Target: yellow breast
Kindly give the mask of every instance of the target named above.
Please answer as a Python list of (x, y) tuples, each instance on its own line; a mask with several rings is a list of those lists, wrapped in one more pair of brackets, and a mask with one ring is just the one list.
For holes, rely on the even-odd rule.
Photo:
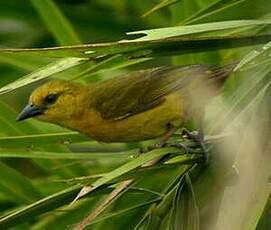
[(176, 92), (165, 97), (165, 101), (158, 106), (149, 110), (142, 112), (120, 120), (107, 120), (103, 119), (98, 112), (92, 109), (88, 110), (81, 122), (80, 127), (80, 131), (92, 137), (97, 140), (105, 142), (122, 142), (137, 141), (144, 140), (160, 136), (164, 134), (168, 131), (168, 127), (169, 123), (171, 126), (178, 127), (182, 124), (184, 115), (183, 102), (180, 93)]

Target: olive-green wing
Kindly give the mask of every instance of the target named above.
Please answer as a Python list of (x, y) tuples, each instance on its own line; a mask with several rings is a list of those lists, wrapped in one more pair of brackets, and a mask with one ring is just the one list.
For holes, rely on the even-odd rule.
[(207, 77), (211, 72), (204, 65), (190, 65), (192, 66), (170, 67), (161, 67), (152, 69), (137, 71), (125, 76), (118, 77), (110, 80), (99, 83), (97, 85), (92, 92), (93, 101), (91, 106), (100, 112), (101, 116), (105, 119), (123, 119), (135, 114), (148, 110), (157, 106), (164, 102), (164, 97), (174, 91), (183, 89), (194, 79)]

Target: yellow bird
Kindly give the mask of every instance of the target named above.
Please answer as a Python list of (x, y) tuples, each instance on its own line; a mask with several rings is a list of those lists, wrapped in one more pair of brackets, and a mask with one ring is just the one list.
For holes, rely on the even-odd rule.
[(162, 67), (132, 72), (130, 74), (108, 80), (95, 83), (87, 86), (78, 83), (60, 80), (52, 80), (42, 85), (33, 91), (29, 99), (29, 103), (17, 117), (17, 121), (33, 117), (43, 121), (50, 122), (85, 134), (99, 141), (106, 142), (121, 142), (140, 141), (166, 135), (183, 125), (185, 121), (198, 115), (209, 98), (215, 95), (232, 71), (234, 65), (230, 65), (222, 68), (212, 68), (202, 65), (190, 65), (192, 66)]

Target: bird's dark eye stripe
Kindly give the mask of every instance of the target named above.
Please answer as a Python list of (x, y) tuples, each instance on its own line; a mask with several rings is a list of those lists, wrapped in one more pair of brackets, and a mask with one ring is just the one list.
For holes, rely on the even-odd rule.
[(58, 98), (58, 94), (50, 94), (46, 96), (44, 100), (45, 100), (45, 102), (50, 104), (54, 103), (57, 99)]

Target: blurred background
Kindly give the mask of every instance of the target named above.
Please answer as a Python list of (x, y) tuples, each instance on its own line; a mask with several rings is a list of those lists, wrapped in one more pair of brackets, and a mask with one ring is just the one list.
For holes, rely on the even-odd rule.
[[(173, 165), (144, 172), (143, 179), (136, 183), (134, 187), (108, 206), (105, 212), (97, 218), (94, 224), (90, 225), (85, 229), (220, 229), (271, 229), (270, 166), (270, 123), (270, 86), (271, 78), (270, 41), (271, 27), (261, 24), (247, 28), (239, 27), (236, 21), (236, 27), (225, 31), (207, 31), (203, 35), (209, 37), (218, 36), (222, 39), (228, 36), (249, 36), (251, 44), (247, 46), (241, 43), (230, 49), (197, 50), (187, 53), (164, 54), (155, 56), (130, 59), (120, 55), (104, 62), (88, 62), (55, 74), (49, 77), (75, 80), (84, 84), (115, 77), (134, 70), (166, 65), (208, 64), (221, 66), (237, 61), (241, 63), (226, 84), (221, 95), (215, 98), (206, 108), (206, 121), (207, 137), (215, 142), (213, 163), (197, 176), (192, 176), (193, 186), (183, 179), (188, 166), (192, 168), (197, 165), (194, 161), (189, 165)], [(108, 144), (98, 143), (75, 132), (53, 125), (31, 119), (22, 123), (14, 122), (18, 112), (27, 102), (29, 93), (44, 80), (18, 87), (15, 81), (21, 78), (30, 79), (32, 73), (57, 62), (61, 58), (33, 53), (9, 53), (0, 51), (0, 88), (15, 82), (14, 90), (0, 95), (0, 215), (0, 229), (7, 229), (10, 225), (14, 229), (66, 229), (83, 219), (114, 187), (114, 183), (122, 180), (118, 178), (95, 193), (71, 206), (67, 206), (80, 190), (76, 186), (89, 183), (134, 158), (131, 149), (149, 145), (154, 142), (122, 144)], [(271, 15), (271, 2), (263, 0), (153, 0), (146, 1), (135, 0), (14, 0), (0, 2), (0, 48), (40, 48), (110, 42), (128, 39), (126, 32), (150, 29), (234, 20), (266, 20), (270, 25)], [(265, 41), (253, 44), (258, 35), (266, 35)], [(200, 33), (196, 31), (185, 38), (197, 38)], [(178, 218), (185, 220), (186, 226), (178, 221)], [(63, 58), (70, 57), (64, 53)]]

